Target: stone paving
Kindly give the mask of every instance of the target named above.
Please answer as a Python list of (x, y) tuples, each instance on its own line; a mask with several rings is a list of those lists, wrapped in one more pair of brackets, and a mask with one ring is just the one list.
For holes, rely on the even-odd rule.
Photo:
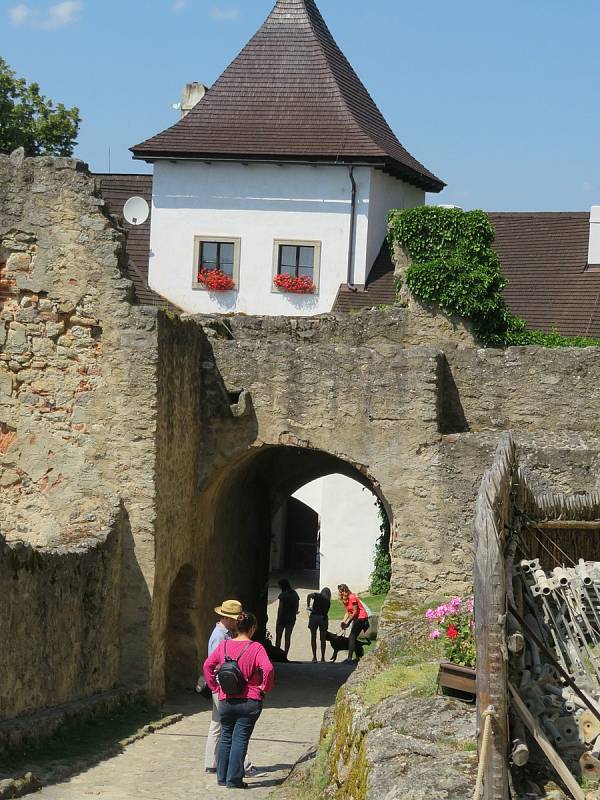
[[(189, 696), (168, 705), (169, 714), (178, 711), (186, 714), (182, 721), (129, 746), (122, 754), (104, 761), (62, 783), (46, 787), (35, 796), (46, 800), (84, 800), (89, 797), (107, 800), (186, 800), (193, 798), (212, 799), (230, 795), (233, 791), (216, 786), (214, 776), (205, 776), (203, 756), (210, 715), (209, 703), (196, 696)], [(248, 794), (255, 800), (262, 800), (285, 779), (294, 764), (318, 739), (324, 710), (334, 702), (337, 690), (347, 677), (352, 667), (341, 664), (313, 664), (309, 662), (310, 652), (305, 605), (306, 591), (299, 590), (302, 602), (298, 623), (294, 632), (290, 657), (300, 663), (276, 664), (276, 687), (268, 698), (250, 744), (250, 758), (265, 774), (248, 780), (250, 787)], [(274, 623), (275, 611), (270, 609), (269, 617)], [(330, 629), (340, 625), (332, 622)]]

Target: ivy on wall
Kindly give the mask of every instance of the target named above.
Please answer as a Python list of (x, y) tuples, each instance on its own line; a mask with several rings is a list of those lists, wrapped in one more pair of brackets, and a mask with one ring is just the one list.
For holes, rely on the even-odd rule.
[(388, 517), (382, 502), (378, 498), (378, 511), (380, 522), (380, 535), (376, 543), (373, 570), (370, 577), (369, 593), (373, 595), (384, 595), (389, 592), (392, 572), (390, 548), (390, 525)]
[(467, 211), (427, 206), (422, 206), (401, 211), (390, 211), (388, 236), (391, 246), (400, 245), (406, 250), (412, 262), (405, 275), (406, 284), (416, 298), (425, 303), (434, 304), (450, 315), (456, 315), (471, 321), (476, 336), (485, 346), (500, 347), (519, 345), (535, 345), (551, 347), (569, 346), (580, 347), (600, 345), (600, 340), (587, 337), (574, 337), (562, 336), (556, 332), (548, 333), (528, 329), (524, 320), (511, 312), (501, 292), (508, 283), (503, 276), (499, 259), (492, 247), (495, 231), (486, 214), (479, 210)]

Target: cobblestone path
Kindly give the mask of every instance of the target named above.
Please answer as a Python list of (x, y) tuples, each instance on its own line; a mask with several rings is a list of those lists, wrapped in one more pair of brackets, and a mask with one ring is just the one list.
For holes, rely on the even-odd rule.
[[(191, 800), (209, 800), (237, 795), (235, 791), (217, 787), (214, 776), (205, 776), (203, 758), (210, 713), (209, 703), (195, 695), (188, 695), (181, 701), (169, 705), (168, 713), (180, 712), (186, 714), (182, 721), (129, 746), (119, 755), (103, 761), (65, 782), (46, 787), (34, 796), (43, 800)], [(352, 668), (342, 664), (313, 664), (307, 661), (310, 651), (305, 612), (301, 612), (294, 634), (290, 656), (302, 662), (276, 665), (276, 688), (269, 696), (251, 741), (249, 753), (253, 763), (265, 773), (249, 780), (250, 790), (243, 795), (258, 800), (267, 797), (274, 787), (283, 781), (296, 761), (318, 740), (324, 710), (334, 702), (337, 690), (347, 677)], [(270, 612), (270, 620), (276, 617)]]

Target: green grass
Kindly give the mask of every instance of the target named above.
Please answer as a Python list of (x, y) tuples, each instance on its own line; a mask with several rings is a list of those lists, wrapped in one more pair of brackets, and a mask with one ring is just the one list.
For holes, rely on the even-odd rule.
[(0, 757), (0, 780), (5, 772), (12, 774), (27, 765), (33, 763), (40, 767), (49, 766), (52, 762), (94, 758), (100, 753), (112, 747), (118, 747), (119, 741), (134, 734), (145, 725), (156, 722), (164, 716), (158, 708), (141, 702), (137, 702), (113, 713), (60, 729), (48, 739), (39, 744), (25, 747)]
[(399, 695), (417, 697), (432, 697), (436, 694), (439, 663), (422, 663), (412, 666), (407, 666), (400, 664), (396, 664), (380, 671), (358, 689), (358, 695), (369, 705), (374, 705), (391, 696)]
[[(363, 593), (358, 596), (365, 601), (374, 614), (379, 614), (387, 595), (372, 595)], [(329, 620), (342, 620), (345, 615), (345, 611), (344, 607), (339, 599), (334, 599), (331, 603), (329, 614)]]

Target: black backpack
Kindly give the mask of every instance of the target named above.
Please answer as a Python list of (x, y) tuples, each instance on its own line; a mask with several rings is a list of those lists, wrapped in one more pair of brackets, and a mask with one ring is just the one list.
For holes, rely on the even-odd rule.
[(215, 672), (215, 677), (225, 695), (237, 695), (242, 694), (247, 685), (247, 681), (244, 677), (240, 669), (238, 662), (253, 643), (251, 640), (242, 651), (237, 659), (227, 656), (226, 648), (227, 640), (224, 640), (224, 661)]

